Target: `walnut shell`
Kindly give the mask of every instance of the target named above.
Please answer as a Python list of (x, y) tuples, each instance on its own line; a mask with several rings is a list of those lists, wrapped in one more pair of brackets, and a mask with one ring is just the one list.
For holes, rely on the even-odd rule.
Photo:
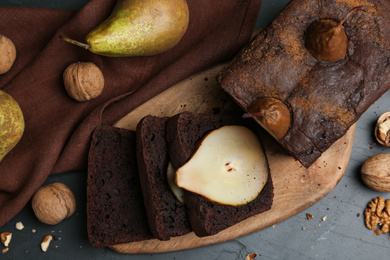
[(97, 97), (102, 93), (104, 86), (104, 78), (103, 74), (99, 68), (95, 64), (91, 62), (79, 62), (71, 64), (67, 67), (63, 74), (63, 78), (66, 91), (70, 96), (76, 100), (81, 102), (86, 101), (93, 99)]
[(377, 191), (382, 192), (390, 192), (390, 153), (381, 153), (371, 157), (362, 164), (361, 171), (361, 176), (364, 183), (370, 188)]
[(378, 143), (386, 147), (390, 147), (390, 112), (387, 112), (383, 114), (378, 118), (375, 129), (375, 136)]
[(38, 190), (34, 195), (32, 199), (32, 207), (35, 214), (38, 219), (42, 222), (50, 225), (54, 225), (59, 223), (66, 218), (72, 216), (75, 211), (76, 207), (76, 201), (74, 195), (70, 189), (65, 185), (61, 183), (54, 183), (45, 185), (38, 189)]
[(9, 71), (14, 63), (15, 59), (16, 59), (16, 49), (14, 43), (8, 38), (0, 34), (0, 75), (5, 73)]

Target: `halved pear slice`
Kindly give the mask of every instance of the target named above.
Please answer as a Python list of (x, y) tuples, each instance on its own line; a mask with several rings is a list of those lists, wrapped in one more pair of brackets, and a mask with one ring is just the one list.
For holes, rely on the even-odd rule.
[(175, 181), (176, 172), (172, 164), (173, 163), (168, 163), (167, 172), (167, 177), (168, 183), (173, 193), (180, 202), (184, 203), (184, 191), (182, 188), (178, 187)]
[(201, 140), (200, 144), (190, 160), (176, 171), (176, 182), (178, 186), (194, 193), (201, 195), (214, 202), (226, 205), (238, 206), (246, 204), (255, 199), (260, 193), (267, 181), (269, 173), (267, 159), (257, 136), (249, 129), (243, 126), (230, 125), (222, 127), (210, 132)]

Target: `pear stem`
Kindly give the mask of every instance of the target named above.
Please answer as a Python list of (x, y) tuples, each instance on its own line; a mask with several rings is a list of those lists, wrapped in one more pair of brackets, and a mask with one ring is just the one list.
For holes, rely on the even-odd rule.
[(59, 39), (63, 41), (67, 42), (82, 48), (87, 49), (87, 50), (91, 48), (92, 47), (88, 44), (79, 42), (75, 40), (69, 38), (63, 35), (59, 35)]
[(347, 13), (347, 14), (340, 22), (338, 26), (341, 27), (350, 16), (356, 12), (362, 10), (362, 11), (366, 11), (366, 10), (365, 6), (358, 6), (353, 8)]
[(244, 113), (242, 116), (242, 118), (247, 118), (260, 117), (264, 116), (264, 111), (259, 111), (261, 112), (249, 113)]

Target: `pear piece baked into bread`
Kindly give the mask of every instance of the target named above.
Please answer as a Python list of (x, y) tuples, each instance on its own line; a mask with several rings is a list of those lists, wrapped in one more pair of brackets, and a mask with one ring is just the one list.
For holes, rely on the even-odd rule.
[[(274, 20), (247, 45), (218, 75), (218, 81), (221, 86), (247, 113), (261, 123), (293, 157), (306, 167), (311, 165), (337, 140), (344, 135), (368, 108), (390, 88), (390, 0), (292, 0)], [(308, 38), (323, 47), (325, 42), (314, 39), (310, 32), (309, 26), (322, 19), (330, 19), (343, 22), (340, 28), (345, 30), (347, 36), (346, 54), (338, 61), (327, 61), (315, 57), (309, 50)], [(336, 45), (336, 51), (340, 51), (341, 44)], [(351, 15), (347, 16), (353, 8), (357, 8)], [(266, 120), (267, 113), (273, 117)]]
[(168, 183), (167, 170), (169, 162), (168, 145), (166, 138), (166, 124), (169, 118), (148, 115), (141, 120), (137, 125), (136, 134), (137, 140), (136, 145), (138, 166), (141, 184), (148, 221), (151, 231), (155, 237), (161, 240), (168, 240), (172, 237), (183, 235), (192, 231), (189, 221), (187, 210), (184, 204), (177, 199)]
[[(259, 195), (253, 200), (246, 204), (238, 206), (223, 205), (209, 200), (201, 195), (186, 191), (185, 194), (185, 204), (187, 208), (192, 229), (197, 236), (207, 236), (216, 234), (221, 231), (250, 217), (268, 210), (271, 208), (273, 200), (273, 187), (271, 175), (269, 174), (267, 182)], [(200, 114), (189, 112), (183, 112), (169, 119), (167, 126), (167, 137), (171, 161), (175, 168), (179, 168), (188, 161), (194, 152), (200, 140), (209, 132), (225, 125), (243, 125), (251, 129), (258, 134), (256, 129), (263, 133), (262, 129), (255, 123), (235, 118), (228, 118), (218, 115), (212, 115)]]

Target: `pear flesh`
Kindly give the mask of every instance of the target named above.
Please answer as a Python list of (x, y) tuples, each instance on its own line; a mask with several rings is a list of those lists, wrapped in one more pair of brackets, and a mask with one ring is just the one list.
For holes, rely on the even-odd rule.
[(0, 90), (0, 163), (6, 155), (14, 148), (21, 138), (23, 134), (25, 126), (24, 117), (21, 109), (19, 105), (13, 97), (4, 91)]
[(202, 139), (197, 149), (189, 161), (176, 171), (176, 182), (178, 186), (189, 191), (203, 196), (211, 201), (226, 205), (237, 206), (246, 204), (253, 200), (260, 194), (268, 179), (269, 168), (265, 153), (257, 136), (249, 129), (243, 126), (230, 125), (232, 126), (224, 126), (209, 133)]
[(179, 42), (187, 30), (189, 21), (189, 10), (186, 0), (119, 0), (113, 10), (110, 16), (86, 36), (86, 40), (87, 44), (78, 42), (61, 35), (61, 39), (84, 48), (96, 54), (112, 57), (145, 56), (150, 56), (162, 53), (170, 49)]
[(169, 163), (167, 169), (167, 177), (168, 183), (173, 193), (176, 197), (181, 203), (185, 203), (184, 198), (184, 191), (182, 188), (178, 187), (175, 181), (176, 173), (176, 172), (172, 164), (173, 163)]

